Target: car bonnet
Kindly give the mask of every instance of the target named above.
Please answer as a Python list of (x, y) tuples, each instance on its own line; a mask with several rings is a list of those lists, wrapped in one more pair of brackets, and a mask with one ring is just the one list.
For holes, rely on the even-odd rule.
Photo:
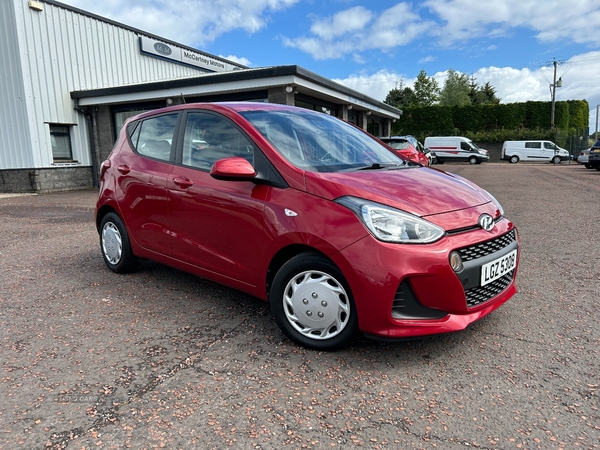
[(471, 182), (459, 176), (434, 169), (423, 167), (381, 171), (366, 171), (343, 173), (326, 173), (306, 172), (306, 188), (309, 193), (333, 200), (346, 195), (361, 198), (390, 206), (427, 219), (448, 230), (470, 225), (477, 222), (478, 217), (485, 212), (495, 218), (500, 214), (495, 204), (487, 193)]

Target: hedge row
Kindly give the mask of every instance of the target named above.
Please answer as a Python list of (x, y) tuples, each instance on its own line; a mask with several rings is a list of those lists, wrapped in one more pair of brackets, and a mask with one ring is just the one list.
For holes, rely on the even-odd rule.
[[(476, 141), (489, 142), (502, 142), (506, 140), (541, 139), (554, 140), (555, 132), (550, 130), (551, 112), (551, 102), (540, 102), (530, 101), (523, 103), (488, 105), (475, 105), (447, 107), (442, 106), (409, 107), (404, 109), (402, 117), (393, 124), (392, 131), (394, 135), (412, 134), (421, 140), (428, 136), (441, 135), (457, 135), (466, 136)], [(588, 128), (589, 124), (589, 106), (585, 99), (555, 102), (555, 124), (561, 130), (561, 134), (568, 134), (568, 130)]]

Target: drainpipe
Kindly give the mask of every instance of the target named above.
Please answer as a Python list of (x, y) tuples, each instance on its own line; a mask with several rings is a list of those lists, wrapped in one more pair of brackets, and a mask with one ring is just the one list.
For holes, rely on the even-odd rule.
[(88, 125), (89, 130), (87, 134), (88, 134), (89, 144), (91, 153), (92, 167), (93, 185), (95, 188), (99, 188), (99, 172), (98, 155), (97, 148), (95, 144), (95, 140), (93, 136), (95, 128), (95, 121), (93, 115), (86, 109), (81, 108), (78, 104), (78, 100), (75, 98), (75, 110), (83, 114), (86, 118)]

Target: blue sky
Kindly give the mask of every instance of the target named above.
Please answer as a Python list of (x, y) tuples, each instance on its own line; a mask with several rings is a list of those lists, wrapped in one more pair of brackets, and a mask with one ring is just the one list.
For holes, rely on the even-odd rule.
[(503, 102), (550, 100), (550, 84), (553, 76), (552, 61), (558, 60), (557, 76), (562, 77), (563, 85), (555, 91), (557, 100), (584, 99), (590, 104), (590, 132), (595, 131), (596, 107), (600, 102), (600, 34), (595, 27), (600, 21), (600, 1), (596, 0), (429, 0), (418, 2), (342, 0), (151, 0), (144, 2), (132, 0), (62, 0), (63, 2), (212, 54), (222, 56), (252, 67), (296, 64), (380, 100), (399, 83), (411, 86), (421, 69), (437, 79), (441, 87), (448, 68), (474, 76), (480, 84), (491, 82)]

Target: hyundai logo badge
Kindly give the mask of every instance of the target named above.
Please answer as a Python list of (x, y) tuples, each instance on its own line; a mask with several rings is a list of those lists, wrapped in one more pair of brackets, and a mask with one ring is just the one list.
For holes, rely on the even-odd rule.
[(478, 224), (485, 230), (489, 232), (493, 229), (494, 225), (494, 223), (493, 219), (490, 215), (486, 214), (482, 214), (479, 218), (478, 220)]

